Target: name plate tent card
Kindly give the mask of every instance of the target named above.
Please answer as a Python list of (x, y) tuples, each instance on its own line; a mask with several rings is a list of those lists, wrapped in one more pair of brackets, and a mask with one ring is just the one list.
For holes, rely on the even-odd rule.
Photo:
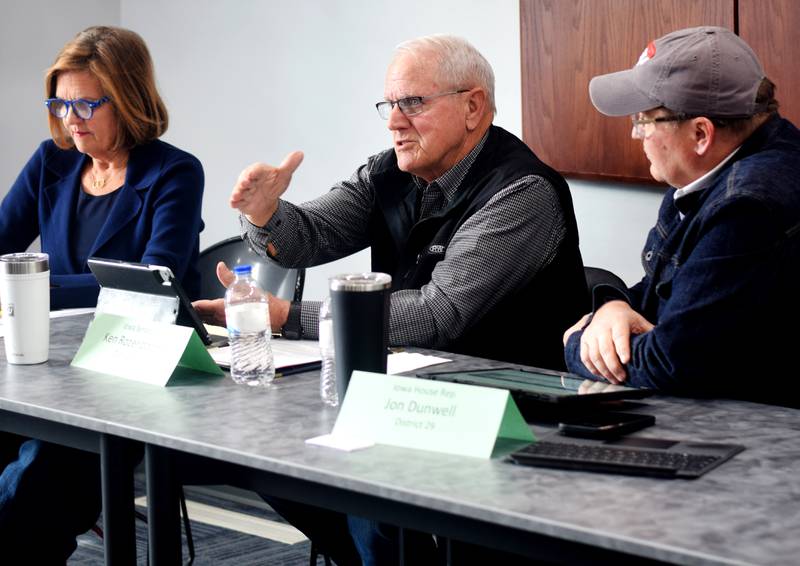
[(104, 313), (97, 313), (87, 330), (85, 337), (71, 365), (136, 381), (164, 386), (183, 368), (219, 376), (225, 375), (210, 356), (200, 339), (192, 328), (168, 323), (135, 319)]
[(535, 438), (508, 391), (504, 390), (359, 371), (354, 371), (332, 433), (306, 442), (347, 450), (366, 447), (376, 443), (461, 455), (485, 458), (531, 443)]

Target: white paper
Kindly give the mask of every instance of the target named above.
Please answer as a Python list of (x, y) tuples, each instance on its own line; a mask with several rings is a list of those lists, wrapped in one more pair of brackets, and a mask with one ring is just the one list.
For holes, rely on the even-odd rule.
[(50, 318), (52, 319), (72, 316), (76, 316), (86, 314), (90, 314), (95, 312), (95, 307), (89, 308), (79, 308), (65, 309), (53, 311), (50, 312)]
[(329, 434), (308, 439), (305, 441), (307, 444), (323, 446), (349, 452), (374, 446), (374, 441), (352, 437), (336, 436)]
[[(318, 342), (306, 340), (271, 340), (271, 343), (274, 357), (275, 367), (278, 371), (282, 368), (317, 362), (321, 361), (321, 357)], [(221, 367), (226, 368), (230, 367), (231, 356), (230, 347), (226, 346), (218, 348), (209, 348), (208, 351), (214, 361)]]
[(388, 356), (387, 365), (387, 374), (393, 375), (405, 372), (409, 372), (421, 368), (452, 361), (449, 359), (417, 353), (403, 352), (395, 353)]
[(227, 328), (206, 323), (204, 325), (206, 330), (210, 335), (215, 336), (220, 336), (227, 337), (228, 333)]

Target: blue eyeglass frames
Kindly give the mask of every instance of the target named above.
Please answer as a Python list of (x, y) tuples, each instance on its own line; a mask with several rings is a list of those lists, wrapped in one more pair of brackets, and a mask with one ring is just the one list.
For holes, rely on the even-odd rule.
[(58, 118), (65, 118), (69, 112), (70, 106), (77, 116), (84, 120), (88, 120), (93, 117), (94, 110), (111, 100), (108, 96), (104, 96), (96, 100), (82, 99), (66, 100), (58, 98), (51, 98), (44, 101), (52, 115)]

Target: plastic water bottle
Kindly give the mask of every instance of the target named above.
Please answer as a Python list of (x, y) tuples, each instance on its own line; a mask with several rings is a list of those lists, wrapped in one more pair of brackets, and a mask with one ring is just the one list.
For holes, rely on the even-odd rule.
[(322, 401), (326, 404), (334, 407), (338, 405), (338, 398), (336, 385), (335, 362), (335, 355), (333, 335), (333, 320), (331, 298), (327, 297), (322, 304), (319, 315), (319, 339), (321, 355), (320, 388), (320, 393)]
[(270, 342), (271, 334), (267, 296), (252, 278), (250, 265), (239, 265), (234, 268), (235, 279), (225, 294), (225, 307), (227, 326), (231, 351), (231, 377), (237, 383), (252, 386), (267, 385), (273, 381), (275, 375), (274, 360)]

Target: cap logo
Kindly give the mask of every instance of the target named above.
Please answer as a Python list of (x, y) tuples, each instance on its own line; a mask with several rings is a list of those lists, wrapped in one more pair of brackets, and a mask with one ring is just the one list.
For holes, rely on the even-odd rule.
[(647, 46), (640, 56), (636, 64), (638, 66), (648, 61), (654, 57), (656, 53), (656, 49), (655, 45), (652, 40)]

